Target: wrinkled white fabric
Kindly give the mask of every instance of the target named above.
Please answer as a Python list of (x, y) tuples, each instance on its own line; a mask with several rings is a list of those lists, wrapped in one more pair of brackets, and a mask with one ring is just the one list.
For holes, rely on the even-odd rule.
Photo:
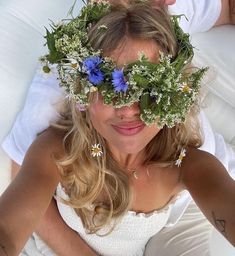
[[(128, 211), (118, 223), (112, 231), (111, 233), (105, 236), (98, 236), (106, 234), (109, 231), (113, 224), (104, 228), (98, 233), (100, 235), (92, 234), (87, 234), (84, 228), (81, 220), (73, 209), (69, 206), (57, 200), (57, 204), (60, 214), (68, 226), (79, 233), (79, 234), (87, 244), (91, 246), (95, 251), (104, 256), (112, 255), (113, 256), (142, 256), (144, 252), (146, 244), (150, 237), (151, 237), (162, 229), (166, 224), (170, 214), (172, 206), (177, 199), (182, 195), (179, 195), (170, 201), (168, 205), (161, 209), (147, 214), (143, 213), (136, 213), (132, 211)], [(56, 193), (59, 198), (68, 199), (61, 186), (59, 185)]]
[(207, 31), (215, 24), (215, 22), (219, 17), (221, 10), (221, 1), (215, 0), (208, 0), (204, 1), (198, 0), (192, 0), (188, 1), (184, 0), (177, 0), (175, 4), (169, 6), (169, 10), (171, 14), (175, 14), (177, 15), (181, 14), (186, 16), (182, 17), (180, 23), (182, 29), (186, 32), (190, 34)]
[(211, 256), (210, 249), (210, 239), (213, 227), (207, 220), (201, 212), (193, 201), (189, 205), (178, 223), (173, 227), (169, 227), (165, 228), (160, 232), (150, 239), (146, 246), (144, 256)]

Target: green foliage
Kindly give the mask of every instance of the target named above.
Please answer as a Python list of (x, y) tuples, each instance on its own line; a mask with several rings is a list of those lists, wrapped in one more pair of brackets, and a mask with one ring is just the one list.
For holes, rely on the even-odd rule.
[(53, 64), (56, 63), (57, 63), (64, 57), (63, 53), (62, 53), (58, 51), (57, 50), (55, 46), (55, 34), (53, 31), (52, 33), (47, 30), (49, 29), (46, 29), (46, 35), (45, 37), (47, 41), (47, 46), (49, 50), (49, 53), (47, 57), (48, 61)]
[[(177, 56), (174, 59), (170, 56), (160, 53), (160, 58), (159, 63), (150, 62), (144, 53), (140, 53), (138, 60), (123, 67), (124, 78), (128, 86), (127, 92), (118, 92), (114, 90), (114, 86), (112, 82), (112, 73), (116, 67), (112, 60), (102, 57), (101, 51), (95, 51), (88, 42), (88, 32), (91, 26), (99, 21), (107, 14), (111, 11), (110, 3), (104, 2), (86, 4), (82, 9), (80, 14), (74, 18), (73, 15), (73, 6), (70, 11), (71, 19), (63, 20), (61, 24), (51, 24), (51, 33), (47, 28), (45, 37), (49, 53), (42, 58), (45, 72), (49, 70), (49, 63), (53, 64), (57, 64), (61, 84), (69, 95), (81, 104), (88, 105), (89, 93), (93, 91), (95, 87), (102, 94), (105, 104), (111, 104), (115, 107), (129, 106), (138, 100), (140, 104), (141, 119), (147, 124), (158, 123), (159, 127), (165, 125), (172, 127), (177, 123), (184, 122), (185, 117), (193, 104), (197, 101), (197, 97), (200, 87), (200, 81), (208, 68), (199, 69), (195, 71), (188, 67), (194, 55), (193, 48), (189, 40), (189, 35), (183, 32), (179, 25), (179, 20), (182, 16), (171, 16), (172, 24), (178, 43), (179, 48)], [(98, 68), (104, 76), (104, 80), (97, 85), (93, 84), (89, 79), (89, 74), (84, 68), (84, 62), (88, 57), (99, 56), (102, 60)], [(100, 29), (104, 30), (104, 34), (107, 28), (101, 24)], [(77, 83), (78, 77), (80, 82), (78, 90)]]

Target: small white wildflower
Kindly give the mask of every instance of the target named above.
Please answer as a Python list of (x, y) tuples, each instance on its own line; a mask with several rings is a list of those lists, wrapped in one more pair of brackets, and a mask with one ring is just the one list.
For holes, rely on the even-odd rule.
[(92, 146), (92, 152), (91, 153), (93, 157), (98, 157), (102, 156), (103, 153), (99, 144), (95, 144), (93, 145)]
[(82, 112), (85, 111), (86, 111), (86, 106), (85, 105), (78, 102), (76, 105), (77, 109)]
[(167, 105), (170, 106), (171, 104), (171, 99), (168, 95), (167, 100)]
[(109, 28), (105, 25), (100, 25), (98, 28), (98, 30), (107, 30)]
[(138, 54), (138, 60), (142, 62), (143, 61), (147, 61), (148, 59), (145, 54), (144, 51), (139, 51)]
[(85, 95), (89, 93), (90, 91), (90, 87), (87, 87), (87, 85), (84, 89), (84, 91)]
[(182, 148), (181, 152), (180, 153), (179, 158), (176, 160), (175, 165), (178, 167), (180, 167), (183, 159), (186, 155), (186, 149)]
[(91, 92), (95, 92), (99, 89), (97, 87), (93, 86), (90, 87), (90, 92), (93, 93)]
[(57, 70), (55, 65), (43, 65), (40, 70), (39, 72), (42, 76), (44, 79), (48, 79), (54, 75), (57, 75)]
[(193, 88), (190, 88), (186, 83), (182, 83), (184, 84), (179, 85), (179, 90), (185, 93), (191, 93), (192, 89)]
[(53, 22), (52, 20), (52, 25), (56, 28), (58, 28), (63, 26), (66, 24), (62, 21), (57, 21)]
[(69, 62), (70, 60), (70, 65), (73, 69), (77, 69), (78, 67), (78, 63), (76, 59), (70, 59)]

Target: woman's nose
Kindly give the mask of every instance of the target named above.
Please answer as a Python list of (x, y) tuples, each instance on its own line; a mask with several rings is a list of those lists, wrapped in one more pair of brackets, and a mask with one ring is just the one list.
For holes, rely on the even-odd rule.
[(140, 114), (139, 103), (137, 102), (135, 103), (134, 103), (130, 106), (125, 106), (120, 108), (116, 108), (116, 112), (117, 116), (121, 118), (122, 119), (127, 118), (138, 117)]

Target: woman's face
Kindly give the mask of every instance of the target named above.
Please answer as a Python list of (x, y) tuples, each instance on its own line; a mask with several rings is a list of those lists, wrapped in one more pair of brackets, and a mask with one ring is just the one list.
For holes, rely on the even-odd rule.
[[(101, 95), (97, 95), (97, 100), (90, 104), (89, 109), (88, 109), (91, 121), (94, 127), (102, 137), (104, 137), (112, 152), (116, 152), (128, 154), (134, 154), (140, 152), (152, 139), (159, 131), (156, 124), (148, 126), (140, 120), (140, 115), (139, 104), (135, 103), (129, 107), (114, 108), (110, 105), (104, 105)], [(150, 61), (158, 62), (159, 54), (159, 48), (155, 42), (148, 40), (138, 39), (140, 40), (127, 39), (121, 47), (113, 52), (110, 56), (117, 64), (117, 65), (121, 67), (125, 64), (130, 63), (138, 59), (138, 52), (143, 51)]]

